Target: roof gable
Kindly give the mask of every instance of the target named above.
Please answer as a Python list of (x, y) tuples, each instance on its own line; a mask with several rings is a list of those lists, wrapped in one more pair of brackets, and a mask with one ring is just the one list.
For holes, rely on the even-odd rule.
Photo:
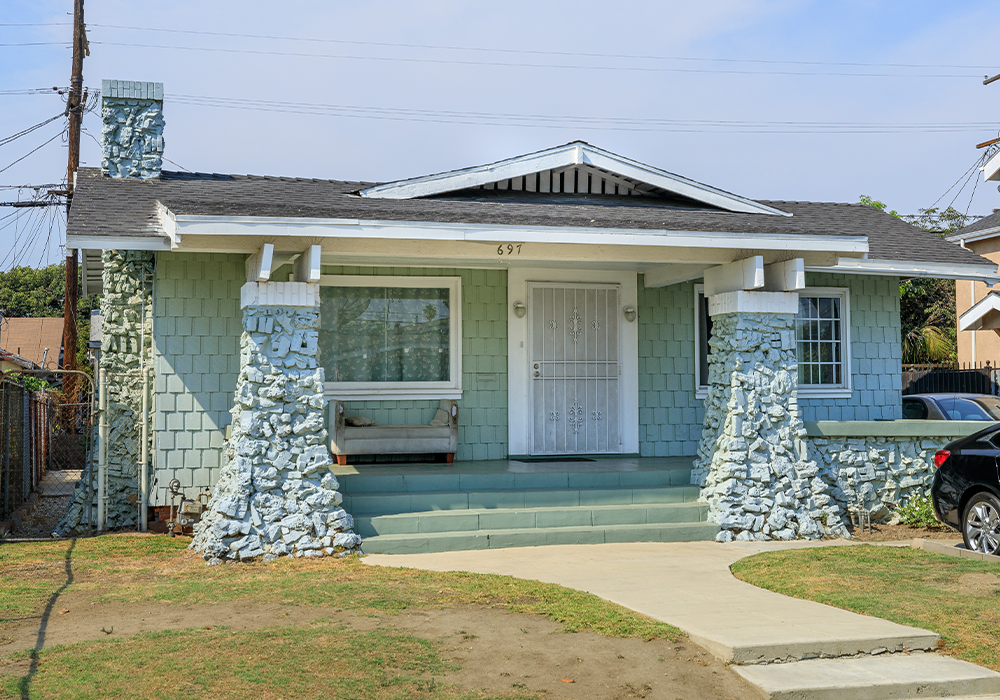
[(581, 141), (576, 141), (565, 145), (484, 165), (437, 174), (376, 185), (359, 191), (362, 197), (377, 199), (408, 199), (423, 198), (474, 189), (527, 191), (531, 192), (674, 197), (730, 212), (791, 216), (786, 212), (603, 150)]

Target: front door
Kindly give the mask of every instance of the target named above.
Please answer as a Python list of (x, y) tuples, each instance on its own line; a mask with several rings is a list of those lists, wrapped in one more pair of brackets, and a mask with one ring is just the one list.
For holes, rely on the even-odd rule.
[(529, 288), (529, 370), (531, 393), (531, 452), (536, 455), (555, 454), (620, 453), (622, 449), (619, 420), (619, 390), (620, 386), (619, 343), (620, 291), (618, 285), (558, 284), (530, 283)]

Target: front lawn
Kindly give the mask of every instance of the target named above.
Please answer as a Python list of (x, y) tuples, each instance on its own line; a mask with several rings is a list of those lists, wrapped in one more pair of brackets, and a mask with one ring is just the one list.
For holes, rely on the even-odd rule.
[[(718, 663), (690, 660), (703, 652), (689, 649), (681, 631), (595, 596), (559, 586), (505, 576), (431, 572), (364, 565), (358, 557), (284, 560), (211, 566), (185, 549), (188, 539), (153, 536), (110, 536), (38, 543), (0, 543), (0, 698), (173, 698), (182, 696), (224, 698), (518, 698), (599, 696), (598, 690), (627, 694), (637, 678), (642, 688), (662, 687), (674, 696), (721, 698), (741, 696), (742, 687)], [(227, 627), (234, 604), (240, 611), (254, 609), (267, 617), (254, 629)], [(123, 633), (110, 611), (143, 617), (145, 633)], [(494, 612), (479, 630), (467, 621), (497, 609), (546, 617), (541, 633), (529, 618)], [(169, 628), (168, 621), (192, 605), (202, 612), (189, 628)], [(60, 629), (72, 643), (38, 645)], [(405, 627), (419, 617), (436, 620), (415, 633)], [(287, 616), (292, 609), (313, 612), (292, 624)], [(577, 637), (563, 634), (590, 630), (598, 635)], [(604, 687), (615, 677), (620, 686)]]
[(732, 567), (733, 574), (741, 580), (779, 593), (810, 600), (936, 632), (941, 635), (944, 653), (1000, 671), (1000, 564), (928, 553), (908, 548), (860, 545), (859, 546), (813, 548), (762, 553), (738, 561)]

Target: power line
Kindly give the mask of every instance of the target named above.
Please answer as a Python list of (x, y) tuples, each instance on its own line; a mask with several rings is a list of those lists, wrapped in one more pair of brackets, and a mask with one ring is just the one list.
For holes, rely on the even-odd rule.
[(145, 48), (245, 55), (284, 56), (316, 59), (320, 58), (348, 60), (394, 62), (424, 64), (553, 69), (622, 72), (715, 74), (807, 76), (885, 77), (932, 78), (971, 78), (980, 79), (978, 74), (957, 74), (935, 73), (917, 74), (832, 71), (793, 71), (693, 68), (557, 64), (499, 61), (484, 61), (465, 59), (447, 59), (379, 56), (361, 56), (345, 54), (325, 54), (255, 49), (233, 49), (218, 47), (198, 47), (99, 41), (91, 41), (91, 45), (118, 46), (132, 48)]
[(63, 114), (58, 114), (50, 118), (25, 129), (8, 137), (0, 139), (0, 146), (3, 146), (16, 140), (64, 116)]
[(574, 115), (554, 115), (414, 109), (281, 101), (179, 94), (171, 97), (171, 103), (245, 110), (402, 121), (495, 126), (515, 126), (537, 128), (568, 128), (597, 130), (687, 132), (768, 133), (783, 134), (834, 133), (851, 134), (866, 133), (965, 132), (996, 128), (996, 122), (934, 123), (848, 122), (717, 120), (641, 118), (593, 117)]
[(88, 27), (177, 34), (287, 41), (296, 41), (329, 44), (456, 51), (590, 58), (703, 62), (750, 63), (773, 65), (797, 65), (896, 68), (922, 68), (987, 70), (996, 68), (996, 64), (984, 65), (886, 63), (765, 59), (729, 58), (710, 58), (702, 57), (562, 51), (501, 48), (369, 41), (224, 32), (103, 24), (90, 24)]
[(14, 43), (0, 43), (0, 47), (18, 47), (41, 46), (63, 46), (68, 47), (69, 45), (65, 41), (61, 42), (36, 42)]
[(16, 160), (0, 170), (0, 174), (4, 172), (33, 154), (56, 139), (62, 136), (66, 132), (63, 130), (58, 133), (47, 141), (42, 144), (20, 158)]

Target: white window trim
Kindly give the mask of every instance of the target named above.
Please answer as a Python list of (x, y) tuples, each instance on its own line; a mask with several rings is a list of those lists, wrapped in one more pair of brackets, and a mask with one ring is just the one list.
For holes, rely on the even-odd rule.
[(326, 399), (379, 400), (462, 399), (462, 277), (425, 276), (321, 275), (320, 286), (360, 287), (445, 288), (449, 289), (449, 324), (450, 380), (443, 382), (326, 382), (324, 386)]
[[(842, 351), (844, 384), (839, 386), (797, 385), (797, 395), (801, 398), (850, 398), (852, 394), (851, 347), (850, 292), (848, 288), (819, 287), (807, 287), (798, 293), (807, 296), (839, 296), (842, 301)], [(704, 291), (704, 284), (695, 284), (694, 289), (693, 309), (694, 317), (694, 372), (697, 381), (700, 362), (700, 311), (698, 301), (699, 297)], [(708, 397), (708, 385), (696, 386), (695, 396), (700, 400)]]

